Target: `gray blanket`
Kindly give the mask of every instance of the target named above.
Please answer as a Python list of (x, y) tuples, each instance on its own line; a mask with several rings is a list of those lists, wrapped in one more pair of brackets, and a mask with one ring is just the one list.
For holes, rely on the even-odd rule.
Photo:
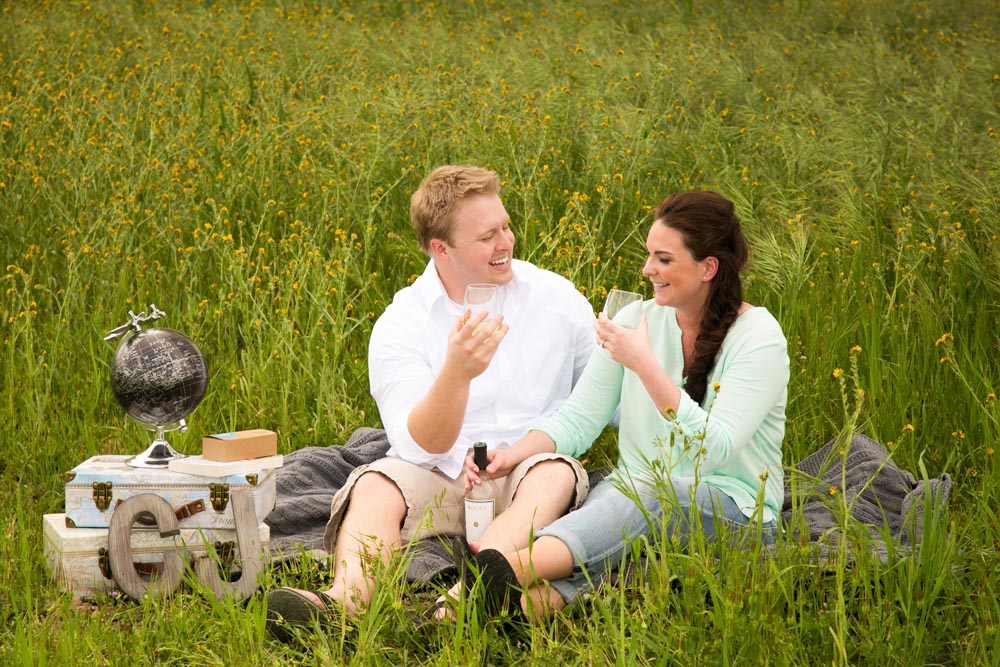
[(884, 563), (891, 549), (901, 554), (912, 553), (920, 542), (925, 525), (943, 526), (946, 520), (944, 514), (952, 481), (947, 473), (935, 478), (918, 481), (911, 473), (898, 467), (884, 446), (862, 434), (855, 434), (842, 447), (833, 439), (798, 463), (786, 478), (782, 518), (785, 530), (805, 542), (815, 543), (820, 559), (825, 559), (843, 544), (850, 559), (854, 553), (852, 531), (861, 531), (863, 544)]
[(372, 428), (362, 428), (354, 432), (343, 446), (311, 447), (302, 448), (284, 456), (284, 465), (277, 470), (275, 507), (265, 520), (270, 528), (272, 552), (279, 556), (294, 555), (301, 548), (305, 550), (322, 549), (324, 532), (330, 513), (332, 499), (354, 469), (385, 456), (389, 444), (384, 431)]
[[(933, 480), (917, 481), (912, 474), (897, 467), (882, 444), (856, 433), (842, 457), (834, 439), (798, 463), (787, 477), (782, 519), (788, 532), (816, 544), (824, 557), (843, 537), (836, 493), (847, 497), (852, 516), (846, 525), (861, 527), (870, 536), (866, 543), (884, 560), (890, 547), (909, 551), (919, 543), (925, 519), (941, 523), (952, 479), (946, 474)], [(271, 531), (271, 549), (275, 562), (298, 557), (303, 551), (322, 554), (322, 541), (332, 498), (354, 468), (384, 456), (389, 446), (383, 430), (364, 428), (355, 431), (343, 446), (308, 447), (286, 455), (284, 466), (277, 471), (276, 507), (265, 520)], [(437, 539), (426, 539), (411, 547), (406, 579), (420, 585), (455, 573), (449, 545)], [(591, 482), (595, 483), (607, 470), (592, 471)], [(929, 514), (925, 500), (931, 499)]]

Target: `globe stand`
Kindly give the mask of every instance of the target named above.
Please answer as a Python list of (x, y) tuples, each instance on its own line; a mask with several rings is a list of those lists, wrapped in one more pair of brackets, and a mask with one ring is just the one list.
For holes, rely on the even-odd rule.
[(179, 332), (165, 328), (142, 329), (142, 323), (158, 319), (166, 314), (150, 303), (150, 313), (129, 311), (129, 321), (107, 333), (104, 340), (121, 339), (110, 368), (111, 387), (117, 401), (135, 421), (157, 434), (154, 440), (142, 453), (126, 460), (127, 465), (137, 468), (166, 468), (170, 461), (185, 457), (170, 446), (164, 437), (165, 432), (179, 429), (185, 433), (187, 429), (184, 418), (194, 410), (203, 398), (208, 382), (208, 372), (201, 352), (191, 340)]
[[(138, 468), (166, 468), (170, 461), (187, 456), (174, 450), (164, 437), (167, 430), (165, 426), (155, 425), (156, 437), (146, 450), (125, 461), (128, 466)], [(180, 420), (179, 424), (170, 430), (180, 429), (182, 432), (187, 430), (184, 420)]]

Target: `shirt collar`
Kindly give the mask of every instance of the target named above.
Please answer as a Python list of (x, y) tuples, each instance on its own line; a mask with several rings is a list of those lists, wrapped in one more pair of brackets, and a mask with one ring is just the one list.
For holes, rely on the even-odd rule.
[[(449, 311), (454, 310), (456, 314), (460, 312), (461, 304), (454, 304), (449, 297), (437, 272), (433, 259), (429, 259), (422, 276), (414, 284), (421, 299), (429, 311), (440, 301)], [(520, 260), (512, 260), (513, 279), (504, 287), (505, 295), (505, 302), (509, 299), (517, 299), (528, 293), (530, 285), (519, 277), (519, 273), (522, 268)]]

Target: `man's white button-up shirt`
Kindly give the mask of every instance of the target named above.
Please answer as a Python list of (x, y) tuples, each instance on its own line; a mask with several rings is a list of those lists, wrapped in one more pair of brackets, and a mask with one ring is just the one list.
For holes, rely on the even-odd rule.
[(504, 321), (510, 328), (486, 371), (472, 381), (460, 436), (449, 451), (441, 454), (428, 453), (412, 438), (407, 423), (411, 410), (425, 397), (444, 363), (449, 333), (464, 308), (449, 298), (431, 259), (422, 275), (411, 285), (399, 291), (374, 326), (369, 345), (369, 383), (391, 446), (388, 453), (428, 469), (437, 469), (454, 479), (461, 474), (466, 454), (476, 441), (485, 441), (491, 449), (502, 448), (522, 437), (530, 426), (554, 412), (567, 397), (591, 355), (595, 340), (593, 308), (569, 280), (521, 260), (513, 260), (514, 279), (502, 288)]

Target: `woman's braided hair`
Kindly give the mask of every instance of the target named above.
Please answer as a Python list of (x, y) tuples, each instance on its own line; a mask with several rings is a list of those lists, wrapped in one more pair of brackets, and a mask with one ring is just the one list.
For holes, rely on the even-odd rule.
[(709, 285), (709, 295), (700, 328), (695, 343), (694, 359), (687, 373), (686, 392), (699, 404), (704, 400), (707, 388), (707, 380), (719, 349), (730, 327), (735, 320), (743, 300), (740, 273), (748, 261), (749, 249), (732, 202), (717, 193), (706, 191), (689, 191), (674, 194), (666, 198), (656, 209), (655, 220), (679, 232), (695, 260), (701, 261), (708, 257), (718, 258), (718, 270)]

